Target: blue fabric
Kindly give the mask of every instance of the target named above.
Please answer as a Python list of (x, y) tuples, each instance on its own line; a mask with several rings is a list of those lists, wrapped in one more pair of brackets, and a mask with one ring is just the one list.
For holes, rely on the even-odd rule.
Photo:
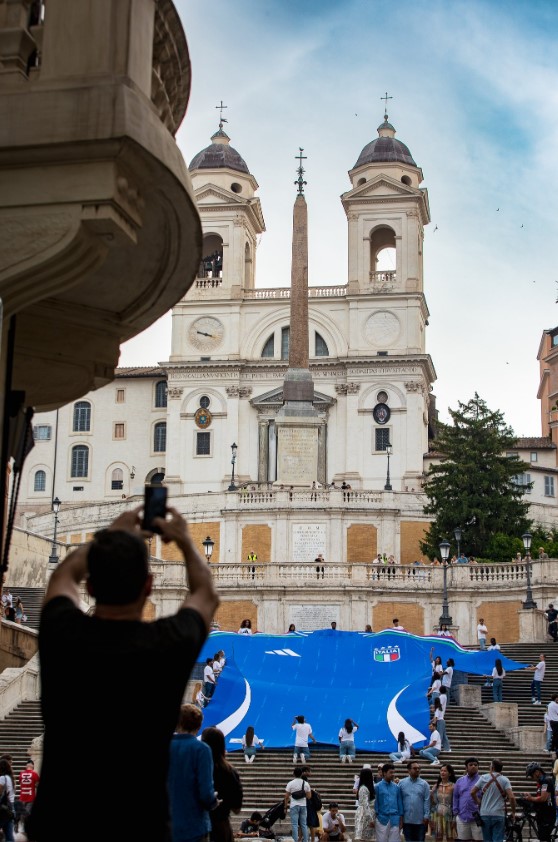
[(492, 816), (483, 816), (483, 826), (482, 828), (483, 842), (503, 842), (505, 831), (505, 817)]
[(298, 827), (300, 826), (302, 833), (303, 842), (308, 842), (307, 813), (307, 809), (306, 805), (295, 805), (290, 806), (290, 815), (293, 840), (298, 840)]
[(173, 842), (187, 842), (201, 837), (210, 832), (211, 824), (208, 810), (216, 804), (213, 782), (213, 761), (210, 748), (191, 734), (175, 734), (171, 742), (168, 787), (171, 813)]
[(400, 819), (403, 815), (403, 805), (401, 792), (399, 786), (393, 782), (389, 783), (382, 779), (375, 786), (375, 809), (377, 818), (382, 825), (398, 825)]
[[(293, 716), (302, 714), (311, 725), (318, 744), (338, 746), (338, 734), (344, 718), (349, 716), (360, 724), (354, 738), (357, 750), (388, 752), (402, 730), (411, 743), (421, 743), (428, 738), (429, 709), (426, 694), (431, 678), (430, 649), (444, 661), (453, 657), (456, 670), (480, 675), (491, 674), (494, 664), (494, 652), (466, 651), (450, 638), (426, 637), (388, 630), (374, 634), (328, 630), (280, 635), (239, 635), (234, 633), (216, 632), (210, 635), (198, 659), (200, 664), (222, 648), (226, 654), (226, 664), (209, 704), (204, 710), (204, 727), (215, 725), (225, 733), (228, 751), (241, 750), (239, 740), (251, 724), (270, 748), (294, 747)], [(524, 664), (501, 657), (506, 672), (524, 668)], [(372, 693), (375, 704), (368, 703)]]

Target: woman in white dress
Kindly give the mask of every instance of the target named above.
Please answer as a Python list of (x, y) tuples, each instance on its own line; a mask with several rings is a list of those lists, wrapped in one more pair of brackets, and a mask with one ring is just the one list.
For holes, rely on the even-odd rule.
[(355, 840), (371, 840), (374, 835), (374, 827), (375, 815), (372, 803), (375, 797), (373, 776), (371, 768), (363, 768), (360, 775), (357, 800), (358, 804), (355, 815), (354, 827), (355, 831), (354, 836)]

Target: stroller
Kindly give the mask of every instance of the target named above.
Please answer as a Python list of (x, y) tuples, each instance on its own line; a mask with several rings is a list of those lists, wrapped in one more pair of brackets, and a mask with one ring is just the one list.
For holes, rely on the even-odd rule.
[(273, 805), (263, 816), (260, 823), (259, 834), (260, 838), (271, 839), (275, 839), (275, 832), (270, 828), (279, 820), (285, 820), (286, 814), (284, 800), (281, 800)]

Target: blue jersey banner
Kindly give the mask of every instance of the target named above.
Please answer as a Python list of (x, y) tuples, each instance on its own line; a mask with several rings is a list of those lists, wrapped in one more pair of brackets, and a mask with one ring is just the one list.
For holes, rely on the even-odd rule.
[(214, 725), (225, 733), (228, 750), (238, 749), (240, 739), (250, 724), (266, 747), (282, 748), (294, 746), (293, 718), (301, 714), (311, 726), (317, 743), (337, 746), (339, 729), (348, 717), (359, 724), (355, 739), (356, 749), (383, 752), (396, 750), (397, 735), (402, 730), (410, 742), (419, 745), (428, 738), (429, 704), (426, 695), (432, 676), (431, 657), (440, 656), (444, 667), (449, 658), (454, 660), (455, 670), (478, 675), (490, 675), (499, 656), (506, 671), (521, 669), (527, 666), (506, 658), (498, 651), (468, 651), (449, 638), (425, 637), (389, 630), (375, 634), (328, 630), (280, 635), (243, 635), (221, 632), (211, 633), (198, 660), (204, 662), (220, 650), (225, 651), (226, 662), (212, 697), (204, 711), (204, 727)]

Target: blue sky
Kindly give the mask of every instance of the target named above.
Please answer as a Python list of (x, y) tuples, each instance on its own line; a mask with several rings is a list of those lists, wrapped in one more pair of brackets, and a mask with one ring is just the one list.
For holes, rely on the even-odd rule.
[[(343, 0), (175, 0), (188, 40), (194, 73), (190, 103), (177, 139), (187, 161), (208, 144), (218, 120), (217, 103), (227, 103), (228, 133), (259, 183), (266, 227), (257, 255), (257, 284), (264, 287), (289, 285), (291, 220), (297, 149), (305, 147), (310, 228), (310, 284), (345, 283), (347, 278), (346, 220), (338, 196), (350, 187), (347, 174), (365, 144), (374, 138), (383, 114), (382, 93), (390, 92), (389, 118), (423, 170), (433, 218), (425, 237), (425, 292), (431, 315), (426, 342), (439, 378), (433, 386), (442, 419), (448, 418), (446, 408), (479, 392), (492, 408), (500, 408), (518, 435), (540, 435), (537, 351), (542, 330), (558, 324), (557, 286), (558, 206), (558, 50), (558, 2), (498, 2)], [(120, 364), (134, 365), (166, 360), (170, 350), (170, 318), (165, 317), (157, 326), (125, 347)]]

